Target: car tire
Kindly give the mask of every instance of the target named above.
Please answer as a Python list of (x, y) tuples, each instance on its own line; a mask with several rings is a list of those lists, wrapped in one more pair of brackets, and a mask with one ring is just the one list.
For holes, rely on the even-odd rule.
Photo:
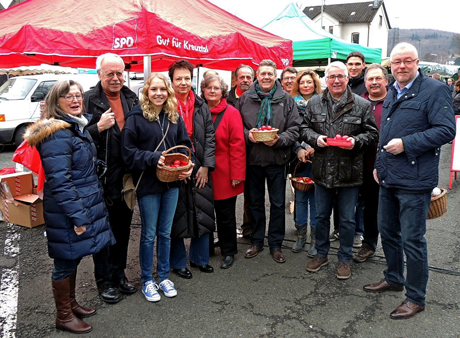
[(22, 143), (24, 139), (24, 135), (28, 126), (29, 125), (23, 125), (17, 129), (15, 133), (14, 140), (16, 148), (17, 147)]

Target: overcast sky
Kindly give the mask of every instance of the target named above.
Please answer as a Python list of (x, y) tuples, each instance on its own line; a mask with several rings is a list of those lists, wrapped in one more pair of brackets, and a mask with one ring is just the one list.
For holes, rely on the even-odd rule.
[[(429, 28), (460, 33), (460, 0), (432, 0), (428, 1), (416, 0), (384, 0), (392, 29), (396, 27), (405, 29), (412, 28)], [(209, 0), (209, 1), (248, 22), (256, 26), (261, 27), (269, 22), (273, 19), (291, 2), (298, 4), (303, 8), (307, 5), (321, 5), (321, 0), (223, 0)], [(359, 0), (325, 0), (325, 4), (331, 4), (357, 2), (366, 2)], [(6, 7), (13, 0), (0, 0), (0, 3)]]
[[(392, 28), (398, 27), (403, 29), (414, 28), (429, 28), (460, 33), (460, 0), (434, 0), (429, 1), (415, 0), (384, 0), (385, 5), (390, 22)], [(260, 0), (208, 0), (211, 2), (229, 12), (256, 26), (261, 27), (269, 22), (273, 19), (290, 3), (300, 4), (302, 9), (307, 5), (321, 5), (321, 0), (278, 0), (274, 1)], [(368, 2), (359, 0), (325, 0), (325, 5), (330, 4), (360, 2)]]

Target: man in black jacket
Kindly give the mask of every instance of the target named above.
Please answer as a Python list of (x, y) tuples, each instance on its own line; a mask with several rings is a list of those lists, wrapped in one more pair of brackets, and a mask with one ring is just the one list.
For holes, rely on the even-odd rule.
[(95, 277), (101, 299), (108, 303), (115, 303), (121, 300), (120, 292), (127, 294), (134, 294), (137, 290), (128, 280), (125, 275), (132, 212), (121, 198), (122, 183), (123, 177), (126, 172), (124, 163), (121, 154), (121, 129), (123, 128), (125, 115), (129, 113), (133, 107), (139, 103), (137, 95), (124, 85), (123, 71), (125, 66), (122, 58), (115, 54), (108, 53), (97, 57), (96, 68), (100, 80), (95, 87), (85, 93), (84, 102), (87, 112), (93, 115), (88, 128), (97, 148), (98, 158), (107, 164), (107, 171), (102, 180), (106, 204), (108, 210), (111, 227), (117, 243), (93, 256), (95, 267)]
[[(370, 102), (352, 92), (348, 86), (348, 74), (346, 66), (341, 62), (337, 61), (330, 64), (325, 70), (327, 87), (322, 95), (313, 96), (308, 103), (301, 127), (301, 139), (315, 148), (315, 155), (313, 159), (312, 168), (315, 184), (315, 196), (317, 209), (316, 224), (316, 239), (317, 255), (306, 266), (307, 271), (316, 272), (329, 263), (328, 254), (330, 247), (329, 234), (333, 200), (337, 198), (340, 222), (340, 247), (338, 253), (337, 279), (348, 279), (351, 275), (350, 263), (353, 254), (352, 250), (355, 228), (355, 209), (360, 185), (363, 183), (363, 154), (365, 149), (370, 147), (378, 138), (378, 131)], [(347, 137), (343, 140), (335, 139), (339, 144), (331, 144), (332, 139), (339, 134)]]
[(348, 84), (354, 94), (361, 96), (366, 92), (366, 88), (364, 78), (366, 68), (365, 57), (361, 52), (356, 51), (351, 53), (347, 56), (346, 65), (348, 70), (349, 76), (349, 82)]
[(230, 90), (229, 95), (226, 101), (231, 105), (235, 107), (238, 100), (240, 96), (250, 88), (253, 83), (254, 77), (254, 70), (249, 66), (241, 63), (235, 71), (235, 86)]
[[(247, 176), (246, 180), (251, 200), (252, 228), (251, 247), (245, 252), (245, 258), (252, 258), (258, 255), (263, 249), (266, 226), (265, 203), (265, 184), (267, 183), (270, 202), (270, 216), (268, 234), (268, 242), (271, 254), (274, 260), (279, 263), (285, 263), (285, 258), (281, 250), (281, 246), (285, 235), (285, 203), (286, 165), (289, 161), (292, 147), (299, 135), (298, 130), (300, 119), (295, 102), (291, 95), (282, 90), (281, 83), (276, 78), (276, 64), (270, 60), (262, 60), (257, 71), (257, 79), (246, 93), (239, 99), (236, 107), (242, 115), (246, 142), (247, 165)], [(253, 128), (258, 128), (264, 125), (279, 129), (273, 140), (267, 141), (257, 141), (254, 137)]]

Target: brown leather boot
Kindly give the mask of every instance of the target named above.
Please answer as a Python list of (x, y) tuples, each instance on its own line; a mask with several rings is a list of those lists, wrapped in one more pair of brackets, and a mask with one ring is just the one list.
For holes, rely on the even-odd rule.
[(96, 309), (83, 307), (78, 304), (75, 298), (76, 277), (77, 271), (76, 269), (69, 278), (70, 278), (70, 297), (71, 307), (73, 312), (76, 316), (80, 318), (84, 318), (92, 316), (96, 314)]
[(70, 299), (70, 277), (60, 281), (52, 280), (52, 284), (54, 297), (57, 311), (56, 322), (56, 327), (57, 329), (69, 331), (73, 333), (87, 333), (92, 331), (92, 326), (84, 322), (74, 315), (71, 308)]

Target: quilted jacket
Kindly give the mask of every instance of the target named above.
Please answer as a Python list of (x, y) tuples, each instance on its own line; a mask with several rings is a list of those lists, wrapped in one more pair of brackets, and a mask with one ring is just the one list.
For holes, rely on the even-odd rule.
[[(195, 96), (195, 106), (193, 118), (193, 128), (192, 143), (194, 148), (195, 166), (192, 175), (192, 180), (187, 183), (179, 182), (179, 197), (175, 215), (171, 232), (171, 238), (176, 238), (199, 237), (204, 234), (214, 231), (215, 225), (213, 189), (211, 179), (211, 173), (214, 169), (216, 164), (215, 155), (215, 134), (212, 117), (209, 108), (202, 98)], [(209, 167), (208, 178), (208, 182), (201, 190), (195, 187), (195, 177), (198, 170), (202, 166)]]
[[(36, 146), (41, 158), (46, 178), (44, 186), (44, 198), (43, 203), (48, 243), (48, 252), (50, 257), (67, 260), (74, 260), (84, 256), (96, 253), (106, 246), (114, 244), (115, 240), (110, 228), (108, 216), (103, 197), (103, 189), (96, 172), (96, 149), (87, 130), (81, 132), (74, 121), (66, 117), (59, 119), (40, 120), (28, 128), (25, 138), (31, 146)], [(77, 235), (74, 230), (74, 225), (78, 227), (86, 224), (86, 231), (81, 235)]]
[[(455, 126), (453, 106), (449, 88), (443, 83), (424, 76), (420, 72), (410, 89), (397, 100), (397, 90), (391, 86), (383, 105), (382, 120), (375, 167), (377, 171), (380, 184), (386, 188), (399, 188), (416, 192), (428, 192), (437, 186), (439, 174), (438, 170), (440, 155), (440, 147), (444, 144), (451, 141), (455, 136)], [(385, 151), (384, 146), (393, 138), (401, 138), (404, 146), (404, 152), (394, 155)]]

